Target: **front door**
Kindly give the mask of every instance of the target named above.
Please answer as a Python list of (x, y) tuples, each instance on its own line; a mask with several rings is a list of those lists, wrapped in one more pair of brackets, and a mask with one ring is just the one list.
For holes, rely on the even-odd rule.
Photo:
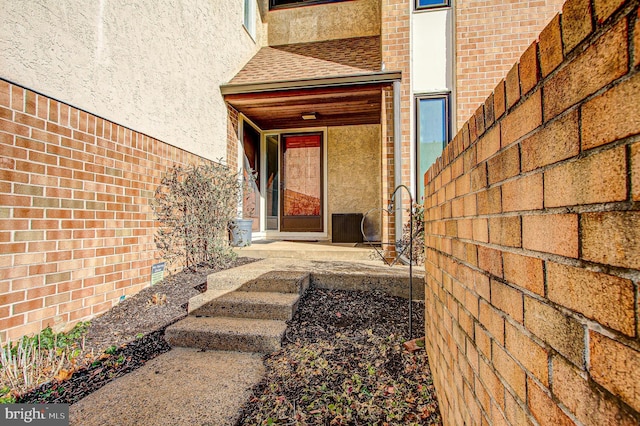
[(323, 175), (322, 150), (323, 137), (322, 133), (308, 133), (304, 134), (282, 134), (281, 153), (282, 176), (280, 201), (281, 207), (281, 215), (280, 232), (323, 232), (323, 198), (322, 189)]

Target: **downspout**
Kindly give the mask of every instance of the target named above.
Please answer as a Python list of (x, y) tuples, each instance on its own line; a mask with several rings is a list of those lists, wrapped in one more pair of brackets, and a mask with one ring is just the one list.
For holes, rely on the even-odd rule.
[[(400, 113), (401, 103), (400, 93), (401, 89), (401, 81), (393, 81), (393, 93), (394, 127), (393, 133), (394, 143), (394, 188), (396, 188), (402, 184), (402, 152), (401, 129), (401, 117)], [(402, 237), (402, 211), (403, 205), (401, 192), (398, 192), (395, 204), (395, 242), (400, 241)]]

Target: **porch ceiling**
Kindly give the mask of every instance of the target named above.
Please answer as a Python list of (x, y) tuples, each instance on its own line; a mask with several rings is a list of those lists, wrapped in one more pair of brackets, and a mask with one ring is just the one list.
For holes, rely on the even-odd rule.
[[(227, 102), (250, 119), (263, 130), (346, 125), (376, 124), (380, 123), (381, 111), (381, 91), (384, 84), (368, 84), (359, 86), (343, 87), (307, 88), (257, 93), (232, 94), (224, 96)], [(301, 115), (314, 112), (316, 116), (316, 120), (303, 120)]]

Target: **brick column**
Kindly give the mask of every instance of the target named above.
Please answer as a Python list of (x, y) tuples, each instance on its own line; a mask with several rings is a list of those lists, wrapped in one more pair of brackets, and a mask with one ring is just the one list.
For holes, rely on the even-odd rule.
[[(381, 38), (382, 58), (386, 70), (402, 72), (400, 95), (401, 106), (399, 111), (400, 123), (402, 183), (411, 186), (411, 162), (410, 155), (411, 149), (410, 126), (411, 95), (410, 76), (410, 24), (411, 4), (409, 0), (382, 0), (381, 5)], [(383, 202), (386, 206), (395, 187), (394, 174), (398, 159), (394, 159), (394, 128), (393, 89), (385, 91), (386, 131), (383, 135), (383, 160), (387, 159), (390, 164), (383, 164), (383, 182)], [(390, 218), (387, 222), (386, 233), (383, 225), (383, 241), (394, 242), (396, 237), (394, 230), (394, 219)], [(403, 205), (405, 209), (409, 207), (408, 198), (403, 193)]]

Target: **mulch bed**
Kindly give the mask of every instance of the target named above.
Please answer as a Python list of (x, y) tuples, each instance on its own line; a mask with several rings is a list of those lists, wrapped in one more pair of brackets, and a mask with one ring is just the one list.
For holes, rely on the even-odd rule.
[[(68, 380), (48, 382), (17, 398), (17, 403), (74, 403), (113, 380), (138, 368), (157, 356), (171, 349), (164, 339), (164, 331), (168, 326), (187, 316), (187, 306), (189, 299), (205, 291), (207, 276), (224, 268), (213, 269), (202, 267), (195, 272), (185, 271), (173, 275), (125, 300), (91, 321), (84, 341), (85, 351), (95, 354), (88, 365), (78, 368)], [(255, 261), (247, 258), (238, 258), (226, 268), (231, 268)]]
[[(240, 425), (297, 424), (322, 425), (346, 425), (441, 424), (437, 401), (425, 350), (410, 352), (402, 346), (408, 337), (408, 301), (376, 292), (342, 291), (311, 288), (302, 300), (298, 311), (290, 323), (283, 349), (266, 358), (267, 376), (254, 390), (253, 396), (244, 408)], [(413, 302), (413, 337), (424, 336), (424, 303)]]
[[(243, 409), (240, 425), (300, 424), (319, 425), (352, 425), (441, 424), (437, 401), (425, 350), (410, 352), (402, 346), (408, 338), (408, 300), (374, 292), (325, 290), (311, 287), (302, 299), (286, 333), (283, 349), (265, 358), (266, 377), (254, 390), (253, 395)], [(216, 271), (203, 269), (195, 273), (183, 272), (167, 279), (126, 300), (91, 322), (85, 344), (102, 355), (94, 359), (92, 364), (79, 369), (66, 381), (53, 381), (17, 398), (19, 403), (74, 403), (113, 380), (143, 365), (149, 360), (171, 349), (164, 340), (165, 327), (186, 316), (186, 304), (190, 298), (204, 290), (207, 275)], [(413, 338), (424, 335), (424, 303), (413, 302)], [(235, 266), (251, 260), (239, 258)]]

